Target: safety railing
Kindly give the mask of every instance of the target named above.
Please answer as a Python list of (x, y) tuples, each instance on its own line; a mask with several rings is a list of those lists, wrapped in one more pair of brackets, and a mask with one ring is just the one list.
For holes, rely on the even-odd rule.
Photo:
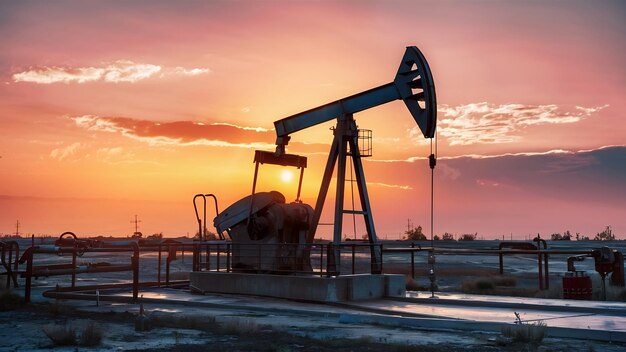
[[(69, 275), (71, 276), (71, 287), (76, 288), (76, 275), (83, 273), (96, 273), (109, 272), (132, 271), (132, 295), (134, 300), (138, 298), (139, 276), (139, 247), (137, 243), (133, 241), (109, 243), (105, 247), (95, 248), (81, 248), (77, 246), (67, 247), (62, 247), (51, 245), (32, 246), (25, 250), (19, 261), (20, 265), (26, 263), (26, 270), (21, 273), (25, 281), (25, 289), (24, 294), (25, 302), (29, 304), (31, 297), (32, 279), (38, 277)], [(108, 253), (123, 252), (132, 252), (131, 263), (127, 265), (125, 264), (91, 264), (77, 265), (77, 258), (79, 254), (86, 252)], [(60, 255), (67, 254), (71, 254), (71, 263), (54, 264), (35, 266), (34, 263), (35, 254), (43, 254), (43, 253)]]
[(272, 274), (312, 274), (326, 277), (350, 274), (377, 273), (382, 272), (382, 263), (371, 263), (371, 257), (372, 247), (382, 251), (382, 244), (352, 243), (343, 243), (337, 246), (331, 242), (321, 243), (314, 243), (309, 245), (288, 243), (235, 243), (228, 241), (211, 241), (207, 242), (194, 244), (194, 271), (235, 272), (263, 273)]
[(18, 260), (20, 252), (19, 248), (19, 244), (15, 241), (11, 240), (12, 241), (0, 241), (1, 261), (2, 266), (5, 271), (0, 273), (0, 275), (6, 275), (6, 288), (10, 288), (12, 281), (15, 288), (19, 287), (18, 286), (17, 278), (18, 266)]
[(430, 255), (438, 254), (443, 255), (497, 255), (499, 258), (499, 272), (502, 276), (504, 272), (503, 257), (507, 255), (523, 255), (536, 256), (538, 264), (538, 289), (543, 290), (549, 288), (549, 274), (548, 267), (549, 255), (578, 255), (591, 253), (591, 250), (552, 250), (546, 249), (545, 240), (543, 244), (544, 249), (537, 248), (533, 249), (529, 247), (516, 247), (516, 249), (505, 249), (506, 245), (498, 249), (459, 248), (425, 247), (411, 243), (411, 247), (401, 247), (385, 248), (382, 253), (409, 253), (411, 262), (411, 277), (415, 279), (415, 255), (419, 252), (426, 252)]

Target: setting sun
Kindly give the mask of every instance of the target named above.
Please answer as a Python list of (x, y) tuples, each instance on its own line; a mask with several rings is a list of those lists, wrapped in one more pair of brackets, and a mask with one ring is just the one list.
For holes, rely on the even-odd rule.
[(288, 183), (292, 181), (293, 177), (293, 172), (289, 170), (282, 170), (280, 174), (280, 178), (283, 182)]

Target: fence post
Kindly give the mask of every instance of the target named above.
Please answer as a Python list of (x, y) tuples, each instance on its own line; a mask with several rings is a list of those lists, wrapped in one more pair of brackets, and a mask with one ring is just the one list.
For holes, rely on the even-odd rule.
[[(415, 277), (415, 268), (414, 257), (415, 253), (414, 250), (411, 250), (411, 276), (413, 280)], [(414, 249), (415, 247), (415, 245), (413, 241), (411, 243), (411, 248)]]

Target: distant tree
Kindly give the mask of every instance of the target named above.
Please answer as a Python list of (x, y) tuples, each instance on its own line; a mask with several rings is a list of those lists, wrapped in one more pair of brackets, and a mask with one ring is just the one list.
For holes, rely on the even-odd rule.
[(563, 235), (562, 238), (562, 240), (570, 241), (572, 236), (571, 235), (570, 231), (568, 230), (566, 230)]
[[(206, 240), (217, 240), (218, 238), (218, 236), (214, 233), (205, 229), (205, 236)], [(197, 239), (195, 240), (201, 239), (200, 234), (199, 232), (196, 232), (193, 238), (193, 239)]]
[(556, 241), (563, 241), (561, 240), (570, 241), (571, 239), (571, 234), (569, 230), (567, 230), (562, 235), (559, 233), (555, 233), (551, 235), (551, 240)]
[(577, 232), (575, 237), (578, 242), (580, 239), (580, 233)]
[(405, 231), (405, 233), (407, 236), (407, 240), (417, 241), (422, 240), (427, 240), (426, 236), (424, 235), (422, 231), (422, 227), (418, 225), (418, 226), (409, 230)]
[(438, 235), (434, 235), (433, 239), (436, 241), (439, 241), (440, 239)]
[(447, 232), (443, 234), (442, 239), (442, 240), (447, 241), (453, 241), (454, 239), (454, 235), (450, 233)]
[(612, 232), (611, 226), (607, 226), (604, 231), (601, 232), (597, 234), (596, 235), (593, 240), (598, 241), (614, 241), (615, 237)]
[(163, 238), (163, 234), (162, 232), (160, 233), (155, 233), (149, 236), (148, 237), (148, 238), (161, 239)]
[(473, 234), (464, 234), (459, 237), (458, 241), (472, 241), (476, 239), (477, 237), (477, 233)]

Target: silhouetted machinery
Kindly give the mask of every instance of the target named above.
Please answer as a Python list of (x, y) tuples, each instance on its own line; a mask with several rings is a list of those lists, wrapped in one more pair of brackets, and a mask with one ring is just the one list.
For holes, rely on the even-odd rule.
[[(371, 131), (358, 129), (352, 114), (399, 99), (403, 100), (424, 136), (429, 139), (434, 137), (436, 126), (436, 101), (434, 83), (429, 66), (423, 55), (415, 46), (407, 47), (393, 82), (296, 114), (274, 122), (277, 137), (276, 152), (256, 151), (254, 160), (256, 164), (252, 191), (251, 195), (238, 201), (219, 214), (214, 220), (214, 224), (219, 232), (227, 231), (232, 240), (232, 266), (234, 270), (271, 272), (276, 271), (310, 271), (310, 252), (334, 170), (337, 163), (337, 181), (335, 203), (333, 239), (333, 250), (328, 259), (339, 270), (343, 214), (362, 214), (371, 250), (372, 273), (381, 273), (381, 255), (372, 215), (361, 158), (371, 156)], [(287, 154), (285, 149), (293, 133), (334, 119), (338, 121), (333, 131), (334, 137), (328, 158), (315, 208), (300, 202), (300, 194), (306, 158), (298, 155)], [(301, 170), (297, 196), (295, 202), (287, 204), (283, 195), (275, 191), (255, 193), (259, 164), (271, 164), (296, 167)], [(353, 163), (360, 201), (361, 210), (343, 210), (346, 164), (348, 155)]]
[(602, 294), (604, 299), (606, 299), (606, 278), (610, 273), (610, 285), (624, 287), (625, 286), (624, 263), (624, 255), (619, 251), (605, 246), (593, 250), (588, 254), (569, 257), (567, 261), (567, 266), (568, 270), (563, 277), (563, 292), (564, 298), (575, 299), (592, 299), (593, 288), (591, 279), (586, 272), (576, 270), (574, 263), (576, 261), (582, 261), (587, 257), (593, 257), (595, 270), (599, 273), (602, 285)]

